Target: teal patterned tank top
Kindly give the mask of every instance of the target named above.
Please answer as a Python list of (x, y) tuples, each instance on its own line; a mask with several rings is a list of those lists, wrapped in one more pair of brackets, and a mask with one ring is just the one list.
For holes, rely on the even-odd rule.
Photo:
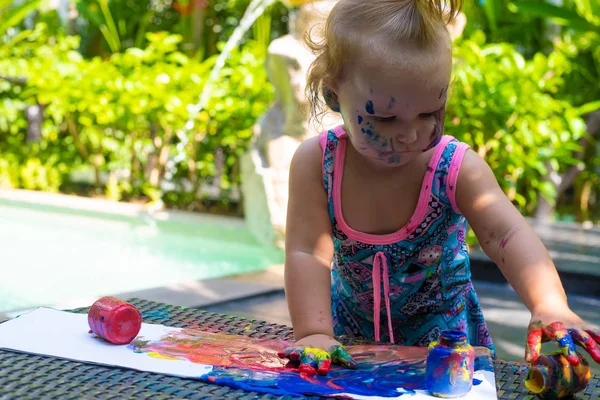
[(445, 135), (436, 147), (424, 177), (417, 207), (409, 222), (397, 232), (386, 235), (373, 235), (356, 231), (347, 225), (341, 212), (341, 185), (347, 136), (343, 126), (321, 133), (320, 140), (323, 151), (323, 182), (328, 198), (328, 209), (331, 222), (335, 249), (331, 277), (333, 326), (335, 334), (381, 342), (388, 342), (410, 346), (426, 346), (439, 339), (441, 331), (448, 329), (458, 329), (466, 331), (470, 345), (488, 347), (494, 354), (494, 347), (476, 293), (472, 284), (468, 251), (465, 241), (468, 226), (465, 218), (457, 208), (455, 201), (456, 182), (462, 158), (469, 146)]

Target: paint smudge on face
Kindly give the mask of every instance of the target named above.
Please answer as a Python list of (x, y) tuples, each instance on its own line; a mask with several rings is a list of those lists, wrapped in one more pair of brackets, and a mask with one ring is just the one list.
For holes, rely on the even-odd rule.
[(333, 90), (327, 87), (323, 89), (323, 97), (325, 101), (325, 103), (329, 106), (332, 111), (336, 112), (340, 112), (340, 107), (339, 102), (337, 96), (333, 91)]
[(440, 93), (438, 99), (442, 99), (442, 98), (447, 91), (448, 87), (449, 86), (444, 86), (446, 87), (442, 88)]
[(392, 108), (395, 102), (396, 101), (394, 97), (390, 97), (390, 98), (387, 108), (389, 111)]
[(363, 118), (361, 115), (358, 115), (358, 123), (359, 125), (362, 124)]
[(441, 136), (442, 135), (438, 136), (431, 142), (429, 146), (428, 146), (422, 151), (425, 152), (437, 146), (441, 141)]
[(535, 363), (531, 365), (524, 385), (533, 393), (540, 395), (544, 398), (560, 399), (572, 396), (586, 389), (590, 382), (591, 374), (589, 365), (582, 355), (578, 354), (581, 360), (580, 364), (575, 366), (571, 364), (561, 352), (559, 351), (548, 355), (541, 355)]
[(368, 114), (373, 115), (375, 114), (373, 102), (370, 99), (366, 104), (365, 109)]
[(374, 128), (371, 122), (367, 122), (365, 125), (365, 128), (361, 128), (362, 133), (367, 136), (367, 142), (368, 146), (376, 151), (386, 150), (388, 143), (387, 139), (383, 138)]
[(444, 129), (445, 109), (445, 104), (435, 113), (435, 124), (429, 139), (430, 139), (430, 145), (426, 147), (423, 151), (428, 151), (436, 146), (440, 143), (443, 136)]
[(457, 397), (468, 394), (472, 388), (475, 366), (475, 350), (468, 344), (466, 335), (463, 331), (457, 330), (446, 330), (441, 333), (440, 342), (432, 342), (429, 346), (426, 374), (426, 380), (427, 390), (433, 395), (439, 397)]
[[(150, 342), (141, 338), (136, 339), (129, 347), (135, 352), (166, 360), (186, 360), (196, 363), (215, 366), (211, 372), (198, 378), (203, 381), (228, 386), (235, 388), (273, 394), (279, 396), (309, 394), (334, 397), (342, 392), (356, 395), (390, 397), (397, 397), (403, 394), (416, 394), (415, 390), (424, 390), (427, 352), (425, 347), (411, 347), (368, 345), (349, 346), (344, 349), (355, 359), (358, 370), (352, 370), (332, 364), (331, 368), (326, 376), (298, 373), (298, 369), (286, 364), (277, 356), (278, 352), (294, 345), (289, 341), (261, 340), (240, 336), (207, 333), (196, 330), (187, 329), (171, 332), (157, 341)], [(490, 350), (483, 348), (476, 348), (476, 368), (493, 372), (493, 367)], [(343, 357), (332, 348), (332, 356)]]

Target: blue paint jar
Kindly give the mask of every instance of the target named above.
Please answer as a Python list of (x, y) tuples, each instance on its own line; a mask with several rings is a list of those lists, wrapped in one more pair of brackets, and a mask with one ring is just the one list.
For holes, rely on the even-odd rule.
[(430, 394), (437, 397), (448, 398), (462, 397), (471, 391), (472, 385), (474, 369), (474, 359), (475, 353), (473, 347), (468, 343), (466, 333), (459, 330), (446, 330), (441, 333), (440, 342), (433, 342), (429, 345), (426, 369), (426, 387)]

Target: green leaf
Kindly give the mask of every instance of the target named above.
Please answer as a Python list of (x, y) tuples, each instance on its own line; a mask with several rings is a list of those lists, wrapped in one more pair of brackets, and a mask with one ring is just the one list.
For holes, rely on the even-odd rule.
[(90, 6), (92, 3), (86, 0), (76, 0), (77, 6), (78, 11), (90, 22), (91, 22), (98, 27), (103, 24), (102, 17), (97, 13), (91, 10)]
[[(588, 21), (592, 23), (593, 23), (594, 17), (594, 11), (592, 7), (591, 0), (574, 0), (579, 15), (583, 16)], [(598, 0), (593, 0), (596, 1)]]
[(577, 115), (583, 116), (584, 115), (591, 113), (600, 109), (600, 100), (590, 102), (583, 105), (577, 108)]
[(8, 29), (14, 26), (19, 24), (29, 13), (35, 10), (40, 6), (41, 0), (26, 0), (25, 2), (14, 8), (8, 8), (8, 10), (2, 13), (2, 23), (0, 23), (0, 38), (4, 35)]
[(493, 37), (497, 33), (498, 29), (498, 18), (500, 11), (500, 5), (499, 0), (484, 0), (483, 5), (484, 11), (488, 20), (490, 30)]
[(550, 18), (554, 20), (557, 24), (565, 26), (574, 30), (583, 31), (599, 31), (600, 29), (598, 25), (591, 23), (577, 13), (563, 6), (558, 6), (541, 1), (521, 0), (511, 3), (519, 11), (526, 12), (536, 16)]
[[(114, 52), (120, 51), (121, 46), (119, 34), (110, 10), (108, 4), (108, 0), (99, 0), (100, 7), (102, 11), (106, 24), (107, 28), (106, 30), (111, 36), (110, 40), (112, 41), (113, 45), (110, 49)], [(105, 38), (108, 40), (105, 34)]]

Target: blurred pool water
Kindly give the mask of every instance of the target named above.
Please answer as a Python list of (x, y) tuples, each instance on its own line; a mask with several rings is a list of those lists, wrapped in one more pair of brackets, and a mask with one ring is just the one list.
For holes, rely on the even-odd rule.
[(121, 215), (86, 211), (0, 199), (0, 312), (23, 309), (65, 301), (72, 298), (96, 296), (147, 289), (166, 285), (219, 277), (258, 270), (283, 261), (282, 253), (273, 249), (267, 249), (251, 236), (240, 219), (206, 216), (178, 213), (168, 213), (168, 217), (159, 220), (144, 213), (137, 215)]

